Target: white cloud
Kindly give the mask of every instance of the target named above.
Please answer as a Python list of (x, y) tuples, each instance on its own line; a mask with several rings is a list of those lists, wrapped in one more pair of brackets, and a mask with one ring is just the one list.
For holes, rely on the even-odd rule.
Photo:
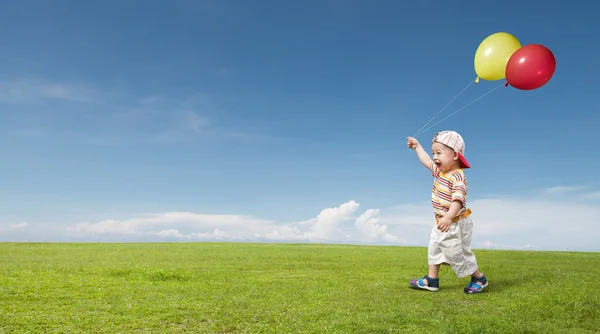
[(32, 234), (32, 230), (29, 228), (29, 224), (26, 222), (16, 223), (4, 222), (0, 222), (0, 241), (25, 240)]
[(137, 104), (142, 107), (147, 108), (163, 110), (176, 109), (197, 109), (201, 110), (206, 109), (216, 109), (217, 105), (213, 98), (209, 94), (199, 93), (176, 97), (177, 98), (158, 93), (143, 96), (137, 99)]
[(582, 198), (587, 199), (591, 199), (593, 200), (600, 199), (600, 191), (596, 191), (594, 192), (586, 193), (581, 196)]
[(358, 209), (359, 205), (356, 201), (350, 201), (343, 204), (339, 207), (333, 208), (329, 208), (322, 210), (320, 214), (319, 214), (311, 227), (311, 231), (306, 235), (315, 240), (329, 240), (337, 234), (341, 232), (338, 228), (339, 225), (345, 221), (349, 220), (354, 212)]
[(389, 233), (388, 230), (388, 226), (384, 224), (379, 224), (380, 220), (377, 216), (379, 215), (379, 209), (369, 209), (357, 218), (355, 224), (357, 228), (371, 238), (376, 239), (380, 238), (386, 241), (391, 242), (395, 242), (400, 241), (400, 238)]
[[(569, 189), (574, 192), (567, 200), (561, 197), (556, 198), (540, 197), (504, 197), (469, 200), (469, 206), (473, 212), (471, 216), (474, 223), (473, 247), (515, 249), (564, 250), (600, 250), (600, 245), (596, 242), (600, 237), (600, 231), (594, 227), (600, 226), (600, 207), (598, 203), (579, 201), (581, 197), (589, 196), (590, 194)], [(433, 219), (428, 203), (402, 205), (388, 211), (380, 219), (388, 225), (388, 229), (393, 232), (402, 229), (410, 233), (407, 238), (417, 244), (425, 246)]]
[[(112, 146), (147, 144), (175, 144), (200, 140), (212, 136), (218, 138), (231, 138), (235, 140), (247, 140), (259, 137), (215, 123), (215, 118), (207, 116), (217, 114), (220, 107), (211, 95), (201, 92), (182, 94), (159, 92), (145, 95), (128, 93), (122, 90), (111, 90), (104, 87), (97, 87), (83, 83), (63, 82), (39, 78), (21, 78), (7, 81), (0, 81), (0, 103), (19, 105), (19, 110), (15, 112), (9, 123), (1, 124), (5, 129), (3, 133), (20, 138), (56, 136), (69, 141), (90, 142), (97, 145)], [(78, 127), (62, 128), (66, 119), (70, 122), (78, 122)], [(52, 117), (47, 116), (52, 109)], [(51, 104), (59, 101), (59, 105)]]
[(148, 237), (158, 237), (175, 240), (190, 240), (281, 241), (330, 242), (394, 242), (400, 239), (386, 231), (386, 226), (377, 222), (378, 210), (368, 210), (358, 217), (354, 215), (360, 205), (354, 201), (350, 201), (337, 207), (324, 209), (317, 217), (304, 221), (286, 224), (279, 224), (275, 222), (258, 218), (240, 215), (197, 214), (188, 212), (170, 212), (126, 220), (107, 220), (94, 223), (86, 222), (68, 226), (64, 229), (69, 235), (83, 238), (91, 236)]
[[(351, 200), (336, 207), (327, 208), (311, 218), (296, 222), (278, 222), (251, 216), (230, 214), (204, 214), (188, 212), (171, 212), (140, 216), (129, 219), (78, 223), (60, 227), (60, 234), (53, 233), (47, 225), (36, 226), (11, 224), (13, 230), (2, 228), (2, 239), (35, 239), (35, 233), (73, 240), (113, 241), (117, 240), (158, 241), (248, 241), (271, 242), (303, 242), (426, 246), (430, 231), (434, 224), (432, 211), (429, 202), (408, 203), (385, 209), (367, 208), (361, 212), (359, 202)], [(499, 197), (469, 200), (469, 206), (473, 212), (471, 217), (474, 223), (473, 248), (548, 250), (571, 250), (600, 251), (600, 230), (595, 228), (600, 225), (600, 205), (595, 201), (581, 202), (579, 198), (595, 193), (575, 192), (576, 196), (569, 196), (570, 200), (545, 196), (546, 191), (542, 191), (539, 197)]]
[(23, 223), (11, 224), (9, 225), (9, 229), (12, 230), (24, 230), (27, 226), (28, 224), (25, 222), (21, 222)]
[(149, 235), (159, 236), (163, 237), (172, 238), (183, 240), (206, 240), (213, 239), (211, 240), (220, 239), (227, 237), (227, 234), (223, 232), (217, 228), (212, 232), (208, 233), (198, 233), (194, 232), (189, 234), (184, 234), (175, 229), (162, 230), (159, 232), (148, 232)]
[(584, 190), (588, 188), (587, 186), (555, 186), (557, 187), (553, 187), (545, 189), (544, 192), (546, 194), (553, 195), (557, 195), (575, 192)]
[(600, 191), (594, 191), (592, 187), (588, 186), (557, 186), (542, 190), (541, 194), (547, 197), (557, 199), (573, 201), (587, 202), (594, 201), (600, 199)]
[(218, 70), (218, 73), (223, 76), (231, 76), (236, 74), (237, 73), (234, 69), (226, 67), (223, 67)]
[(24, 222), (19, 223), (1, 222), (0, 223), (0, 232), (22, 231), (23, 231), (28, 227), (28, 223)]
[(101, 101), (107, 93), (89, 85), (78, 83), (65, 83), (42, 80), (43, 79), (16, 79), (18, 80), (0, 82), (0, 101), (11, 103), (29, 103), (38, 102), (44, 100), (61, 100), (75, 102), (88, 102)]
[[(126, 128), (122, 133), (126, 139), (123, 140), (131, 142), (134, 141), (146, 143), (167, 144), (185, 142), (193, 140), (199, 136), (212, 130), (210, 121), (207, 117), (201, 116), (196, 112), (191, 110), (143, 110), (138, 112), (137, 118), (130, 118)], [(127, 129), (131, 131), (124, 131)]]
[[(174, 226), (177, 227), (177, 232), (184, 231), (192, 231), (184, 235), (195, 235), (196, 231), (200, 229), (205, 233), (214, 233), (214, 231), (223, 229), (240, 230), (245, 231), (239, 234), (244, 235), (247, 231), (244, 227), (255, 227), (261, 229), (272, 224), (272, 222), (251, 217), (238, 215), (197, 214), (186, 212), (170, 212), (125, 220), (106, 220), (95, 223), (85, 222), (66, 227), (66, 231), (74, 235), (104, 234), (105, 235), (160, 235), (160, 231), (167, 231), (174, 230)], [(165, 232), (161, 235), (174, 235), (174, 232)]]

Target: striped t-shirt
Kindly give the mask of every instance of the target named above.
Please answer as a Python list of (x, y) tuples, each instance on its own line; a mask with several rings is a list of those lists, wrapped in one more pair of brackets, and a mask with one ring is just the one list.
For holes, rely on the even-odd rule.
[(443, 174), (434, 162), (431, 162), (430, 167), (434, 180), (432, 190), (432, 195), (431, 199), (434, 212), (436, 214), (444, 213), (448, 211), (452, 202), (456, 200), (462, 202), (462, 206), (457, 215), (463, 214), (466, 210), (466, 200), (468, 187), (466, 178), (463, 170), (459, 169), (448, 175)]

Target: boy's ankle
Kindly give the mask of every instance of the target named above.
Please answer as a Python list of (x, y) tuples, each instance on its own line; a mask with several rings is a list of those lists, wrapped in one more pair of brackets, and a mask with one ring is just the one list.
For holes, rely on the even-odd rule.
[(478, 276), (472, 276), (471, 279), (472, 282), (477, 282), (486, 283), (487, 281), (487, 280), (486, 276), (482, 273), (481, 276), (477, 277)]
[(437, 277), (434, 278), (429, 276), (427, 276), (423, 279), (427, 282), (427, 286), (432, 287), (439, 287), (439, 278)]

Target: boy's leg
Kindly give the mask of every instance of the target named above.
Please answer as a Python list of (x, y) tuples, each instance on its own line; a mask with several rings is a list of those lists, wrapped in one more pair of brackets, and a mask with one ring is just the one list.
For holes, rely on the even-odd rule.
[(428, 274), (421, 278), (411, 280), (410, 285), (415, 288), (425, 289), (432, 291), (439, 291), (439, 280), (438, 276), (439, 270), (440, 265), (428, 265)]
[(469, 268), (475, 268), (475, 270), (470, 269), (467, 271), (474, 271), (470, 274), (471, 278), (470, 283), (464, 288), (464, 292), (470, 294), (479, 292), (489, 285), (485, 276), (478, 268), (475, 256), (471, 249), (472, 227), (473, 225), (470, 217), (461, 221), (461, 238), (463, 251), (465, 262)]
[(468, 294), (472, 294), (480, 292), (486, 287), (488, 286), (488, 282), (486, 276), (478, 270), (471, 275), (471, 279), (468, 285), (464, 288), (464, 292)]
[(467, 273), (466, 263), (463, 252), (461, 238), (460, 228), (457, 223), (453, 223), (450, 228), (450, 230), (441, 234), (438, 241), (439, 252), (442, 254), (439, 258), (443, 258), (444, 262), (448, 264), (459, 278), (469, 276), (476, 268), (472, 271)]
[(434, 227), (431, 234), (428, 253), (430, 270), (432, 275), (436, 275), (436, 283), (438, 283), (437, 275), (440, 263), (448, 263), (459, 278), (471, 276), (471, 281), (464, 292), (471, 293), (479, 292), (487, 286), (487, 280), (483, 274), (478, 269), (478, 265), (474, 254), (471, 249), (472, 222), (470, 218), (466, 217), (453, 224), (448, 232), (440, 232)]
[(471, 276), (471, 277), (476, 278), (480, 278), (485, 275), (478, 270), (480, 269), (477, 269)]
[(468, 275), (474, 277), (475, 274), (478, 279), (481, 275), (478, 269), (478, 266), (475, 254), (472, 252), (471, 245), (473, 227), (473, 223), (470, 217), (465, 217), (467, 218), (462, 219), (457, 223), (460, 230), (459, 234), (460, 238), (460, 245), (462, 248), (462, 253), (464, 260), (465, 267), (463, 271), (460, 276), (466, 276)]
[(428, 265), (428, 277), (433, 278), (438, 278), (440, 266), (440, 264), (435, 264), (437, 265)]
[(432, 291), (437, 291), (439, 288), (439, 279), (438, 277), (439, 273), (440, 263), (445, 262), (444, 256), (437, 244), (438, 232), (435, 226), (431, 230), (429, 245), (428, 246), (428, 274), (421, 278), (417, 279), (413, 279), (409, 282), (411, 286), (417, 288), (426, 289)]
[(428, 275), (422, 279), (425, 285), (428, 285), (428, 281), (427, 280), (428, 278), (433, 279), (437, 279), (439, 274), (440, 265), (439, 264), (435, 265), (428, 265)]
[(444, 234), (439, 243), (440, 247), (452, 269), (459, 278), (462, 278), (470, 276), (477, 271), (478, 267), (475, 256), (471, 250), (470, 245), (471, 240), (472, 222), (468, 216), (451, 225), (450, 230)]

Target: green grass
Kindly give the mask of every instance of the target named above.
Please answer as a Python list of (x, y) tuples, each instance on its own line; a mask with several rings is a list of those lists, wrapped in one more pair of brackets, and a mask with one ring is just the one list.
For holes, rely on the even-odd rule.
[(463, 289), (469, 279), (458, 279), (448, 267), (442, 267), (440, 278), (441, 289), (438, 293), (409, 289), (409, 278), (423, 276), (426, 270), (426, 248), (325, 245), (249, 244), (225, 243), (102, 244), (0, 243), (0, 332), (103, 332), (107, 333), (130, 332), (264, 333), (591, 333), (600, 329), (600, 253), (588, 253), (501, 251), (479, 250), (475, 252), (482, 270), (491, 283), (485, 293), (465, 296)]

